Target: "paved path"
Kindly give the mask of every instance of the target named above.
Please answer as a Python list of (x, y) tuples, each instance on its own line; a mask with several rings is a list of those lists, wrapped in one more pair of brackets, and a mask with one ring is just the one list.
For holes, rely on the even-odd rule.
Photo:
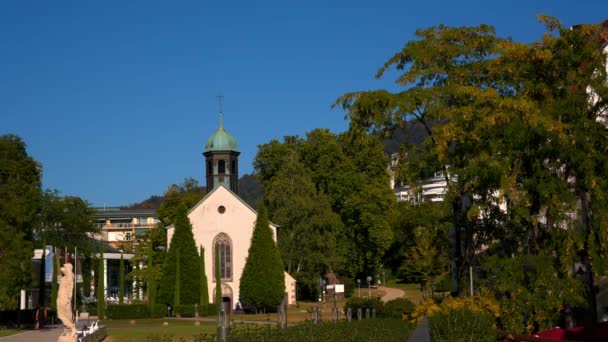
[(431, 342), (428, 325), (428, 320), (426, 317), (424, 320), (420, 322), (410, 337), (410, 342)]
[(0, 342), (57, 342), (58, 338), (61, 334), (63, 330), (63, 325), (59, 325), (55, 327), (50, 327), (42, 329), (36, 330), (27, 330), (21, 333), (4, 337), (0, 337)]
[(383, 302), (386, 302), (393, 299), (398, 298), (405, 296), (405, 292), (403, 290), (395, 288), (384, 287), (380, 286), (379, 288), (378, 286), (378, 290), (381, 291), (385, 293), (381, 298)]

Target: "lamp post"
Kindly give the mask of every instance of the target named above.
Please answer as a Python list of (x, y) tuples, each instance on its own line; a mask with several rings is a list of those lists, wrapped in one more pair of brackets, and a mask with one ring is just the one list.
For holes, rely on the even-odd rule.
[(371, 284), (372, 278), (371, 276), (367, 276), (368, 288), (368, 298), (371, 298)]
[(357, 280), (358, 292), (358, 296), (361, 297), (360, 292), (361, 279), (357, 279), (356, 282)]

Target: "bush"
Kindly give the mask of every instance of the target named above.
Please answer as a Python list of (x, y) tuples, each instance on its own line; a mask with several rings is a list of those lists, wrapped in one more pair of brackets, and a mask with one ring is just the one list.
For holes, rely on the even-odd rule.
[(496, 318), (499, 317), (499, 308), (497, 303), (492, 299), (488, 297), (478, 296), (473, 297), (459, 298), (446, 298), (440, 303), (435, 302), (433, 299), (429, 299), (419, 305), (409, 317), (413, 323), (417, 323), (425, 317), (429, 317), (429, 330), (433, 341), (445, 341), (449, 342), (454, 341), (496, 341)]
[(148, 310), (150, 310), (149, 315), (150, 318), (161, 318), (166, 316), (167, 314), (167, 306), (163, 304), (155, 304), (151, 309), (148, 305)]
[(107, 318), (112, 319), (126, 319), (149, 318), (150, 316), (148, 306), (145, 304), (112, 304), (107, 306), (106, 313)]
[(365, 314), (366, 309), (370, 309), (370, 314), (375, 308), (376, 315), (382, 315), (383, 313), (384, 305), (382, 301), (378, 298), (371, 298), (373, 299), (358, 297), (350, 297), (346, 302), (344, 308), (346, 310), (351, 307), (353, 316), (357, 314), (356, 313), (357, 309), (361, 308)]
[(396, 298), (385, 303), (383, 308), (382, 317), (393, 318), (403, 318), (404, 315), (409, 315), (414, 312), (416, 306), (413, 302), (406, 298)]
[(183, 305), (179, 305), (174, 308), (174, 314), (179, 317), (193, 317), (195, 314), (195, 305), (193, 304), (181, 304)]
[(199, 315), (202, 316), (216, 316), (217, 314), (217, 305), (213, 303), (209, 303), (207, 306), (207, 311), (205, 312), (199, 312)]

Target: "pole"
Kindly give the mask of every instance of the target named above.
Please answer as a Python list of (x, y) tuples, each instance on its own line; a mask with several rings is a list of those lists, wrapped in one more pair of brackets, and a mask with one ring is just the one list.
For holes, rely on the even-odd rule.
[(470, 275), (470, 291), (472, 297), (474, 293), (473, 284), (473, 270), (472, 266), (469, 267)]

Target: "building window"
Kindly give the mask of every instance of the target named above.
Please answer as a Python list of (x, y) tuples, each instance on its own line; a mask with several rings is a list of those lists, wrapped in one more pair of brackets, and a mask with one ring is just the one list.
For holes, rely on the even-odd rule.
[[(219, 248), (220, 266), (220, 275), (222, 281), (232, 281), (232, 253), (231, 240), (226, 233), (221, 233), (216, 236), (213, 245), (213, 256), (215, 259), (215, 249)], [(214, 268), (214, 280), (215, 278), (215, 262), (213, 262)]]
[(224, 214), (226, 210), (226, 208), (222, 205), (218, 207), (218, 211), (220, 214)]
[(234, 160), (232, 160), (231, 165), (231, 174), (235, 174), (237, 173), (236, 170), (236, 161)]
[(212, 161), (208, 161), (207, 163), (208, 173), (209, 175), (213, 174), (213, 165)]
[(226, 167), (225, 162), (224, 160), (219, 160), (218, 163), (218, 173), (220, 174), (224, 174), (225, 172)]

